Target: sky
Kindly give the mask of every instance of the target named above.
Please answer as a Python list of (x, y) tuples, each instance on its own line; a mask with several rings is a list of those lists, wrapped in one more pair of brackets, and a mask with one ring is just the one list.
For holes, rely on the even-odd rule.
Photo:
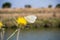
[(12, 8), (24, 8), (24, 6), (29, 4), (30, 6), (31, 4), (32, 8), (43, 8), (41, 7), (47, 8), (49, 6), (47, 5), (52, 5), (53, 7), (53, 8), (58, 4), (60, 4), (60, 0), (0, 0), (0, 8), (1, 8), (3, 3), (8, 2), (10, 2), (12, 5), (11, 9)]

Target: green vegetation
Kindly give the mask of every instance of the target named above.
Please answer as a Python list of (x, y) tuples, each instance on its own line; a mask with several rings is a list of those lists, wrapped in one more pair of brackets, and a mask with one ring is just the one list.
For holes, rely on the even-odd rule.
[[(37, 19), (35, 23), (31, 24), (28, 23), (26, 26), (21, 26), (21, 29), (36, 29), (49, 28), (60, 28), (60, 19), (58, 18), (53, 18), (51, 19)], [(17, 27), (13, 18), (9, 19), (7, 19), (3, 20), (3, 24), (4, 22), (6, 29), (7, 27), (10, 28), (17, 28)]]
[(2, 8), (11, 8), (11, 3), (7, 2), (5, 3), (3, 3)]
[(49, 5), (48, 8), (52, 8), (52, 5)]
[(31, 8), (31, 5), (25, 5), (25, 8)]
[(58, 4), (57, 3), (56, 8), (60, 8), (60, 4)]

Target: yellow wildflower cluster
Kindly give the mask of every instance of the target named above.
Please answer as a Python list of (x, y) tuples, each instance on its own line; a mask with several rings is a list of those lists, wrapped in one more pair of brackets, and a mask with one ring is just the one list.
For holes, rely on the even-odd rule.
[(4, 23), (0, 22), (0, 30), (2, 28), (3, 24)]
[(18, 17), (16, 21), (18, 25), (26, 25), (27, 23), (27, 22), (24, 17)]

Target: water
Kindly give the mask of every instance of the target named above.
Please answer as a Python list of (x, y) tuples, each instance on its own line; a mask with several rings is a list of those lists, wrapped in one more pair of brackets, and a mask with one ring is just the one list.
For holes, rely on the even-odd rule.
[[(33, 30), (25, 31), (21, 31), (19, 36), (19, 40), (60, 40), (60, 29), (44, 29), (40, 30)], [(4, 40), (6, 40), (9, 36), (10, 35), (11, 35), (14, 30), (10, 29), (7, 29), (5, 32)], [(11, 38), (8, 40), (16, 40), (16, 35), (18, 34), (16, 34)]]

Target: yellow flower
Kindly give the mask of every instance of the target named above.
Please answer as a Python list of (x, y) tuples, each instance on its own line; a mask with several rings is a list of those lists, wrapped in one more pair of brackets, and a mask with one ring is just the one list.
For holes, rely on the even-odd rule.
[(16, 21), (18, 25), (26, 25), (27, 23), (27, 22), (24, 17), (18, 17), (18, 19)]
[(0, 22), (0, 30), (2, 28), (3, 24), (4, 23)]

